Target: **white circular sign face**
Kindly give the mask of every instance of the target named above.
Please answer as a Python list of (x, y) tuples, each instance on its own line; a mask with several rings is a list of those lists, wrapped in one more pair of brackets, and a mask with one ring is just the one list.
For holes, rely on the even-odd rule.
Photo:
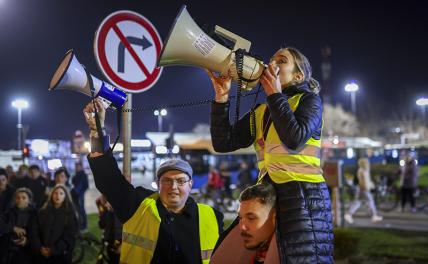
[(96, 59), (100, 68), (108, 80), (115, 85), (122, 88), (128, 92), (135, 93), (146, 91), (154, 85), (160, 76), (162, 69), (157, 67), (157, 62), (162, 49), (162, 42), (158, 33), (154, 26), (143, 16), (132, 11), (117, 11), (106, 17), (97, 30), (94, 42), (94, 50)]

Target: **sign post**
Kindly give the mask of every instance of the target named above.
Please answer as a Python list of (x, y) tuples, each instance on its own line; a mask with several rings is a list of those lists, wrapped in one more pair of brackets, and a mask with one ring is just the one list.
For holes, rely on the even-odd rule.
[[(127, 109), (132, 109), (132, 97), (130, 93), (138, 93), (146, 91), (152, 87), (158, 80), (163, 68), (157, 68), (157, 63), (162, 47), (162, 42), (160, 36), (152, 23), (143, 16), (133, 11), (122, 10), (112, 13), (104, 19), (96, 31), (94, 43), (94, 49), (95, 57), (99, 67), (107, 79), (113, 84), (125, 90), (128, 94), (128, 100), (124, 107)], [(123, 161), (123, 174), (130, 179), (131, 175), (131, 146), (132, 124), (132, 111), (122, 112), (122, 141), (124, 148), (123, 152), (124, 156)]]

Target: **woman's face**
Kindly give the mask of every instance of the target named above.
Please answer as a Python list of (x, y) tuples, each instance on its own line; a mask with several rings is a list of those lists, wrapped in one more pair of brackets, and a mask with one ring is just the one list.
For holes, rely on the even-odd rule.
[(8, 181), (6, 175), (0, 175), (0, 190), (2, 190), (6, 189), (6, 188)]
[(65, 185), (67, 181), (67, 177), (65, 173), (66, 172), (62, 172), (58, 174), (55, 177), (55, 184), (61, 184)]
[(278, 74), (282, 88), (289, 86), (294, 82), (299, 80), (299, 78), (303, 77), (302, 73), (297, 69), (294, 58), (290, 52), (286, 49), (279, 49), (273, 56), (270, 61), (270, 63), (279, 68)]
[(57, 188), (52, 194), (52, 203), (53, 203), (55, 207), (59, 207), (64, 202), (66, 195), (63, 189), (61, 188)]
[(15, 203), (18, 208), (21, 209), (27, 208), (29, 205), (29, 203), (30, 201), (28, 196), (27, 193), (23, 192), (20, 192), (16, 194), (15, 199)]

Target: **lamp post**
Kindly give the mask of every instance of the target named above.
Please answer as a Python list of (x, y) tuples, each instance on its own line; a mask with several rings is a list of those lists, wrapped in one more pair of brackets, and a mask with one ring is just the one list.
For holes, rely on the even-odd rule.
[(420, 97), (422, 98), (420, 98), (416, 100), (416, 104), (419, 106), (421, 106), (422, 110), (422, 120), (425, 121), (426, 113), (426, 107), (428, 104), (428, 98)]
[(11, 105), (18, 110), (18, 116), (17, 129), (18, 133), (17, 140), (17, 145), (18, 149), (22, 149), (22, 126), (23, 128), (22, 121), (22, 109), (25, 109), (29, 107), (29, 105), (28, 101), (20, 99), (16, 100), (14, 100)]
[(162, 132), (162, 122), (163, 116), (166, 116), (167, 114), (167, 110), (165, 109), (159, 109), (161, 110), (156, 109), (155, 111), (154, 109), (154, 115), (158, 117), (158, 132)]
[(352, 111), (355, 116), (357, 115), (356, 108), (356, 92), (358, 91), (359, 87), (356, 83), (352, 82), (353, 83), (346, 84), (345, 87), (345, 91), (350, 93), (351, 95), (351, 103)]

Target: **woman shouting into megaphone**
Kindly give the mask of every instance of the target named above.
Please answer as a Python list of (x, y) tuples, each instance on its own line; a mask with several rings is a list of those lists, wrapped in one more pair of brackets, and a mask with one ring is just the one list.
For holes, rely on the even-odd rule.
[[(257, 154), (259, 174), (258, 182), (267, 181), (274, 184), (277, 195), (277, 224), (276, 241), (278, 245), (278, 254), (281, 263), (333, 263), (333, 230), (330, 199), (328, 189), (323, 177), (320, 163), (322, 119), (322, 103), (319, 95), (320, 87), (318, 82), (312, 78), (312, 71), (308, 59), (295, 48), (287, 47), (279, 50), (275, 53), (261, 76), (260, 81), (266, 95), (266, 102), (245, 115), (236, 124), (231, 125), (229, 119), (229, 94), (232, 78), (217, 76), (208, 71), (215, 93), (215, 102), (212, 103), (210, 127), (214, 149), (219, 152), (229, 152), (253, 145)], [(256, 250), (255, 255), (263, 255), (264, 247)], [(239, 224), (238, 218), (229, 229), (229, 232)], [(229, 233), (225, 232), (222, 239), (226, 240)], [(223, 243), (221, 238), (219, 244)]]

